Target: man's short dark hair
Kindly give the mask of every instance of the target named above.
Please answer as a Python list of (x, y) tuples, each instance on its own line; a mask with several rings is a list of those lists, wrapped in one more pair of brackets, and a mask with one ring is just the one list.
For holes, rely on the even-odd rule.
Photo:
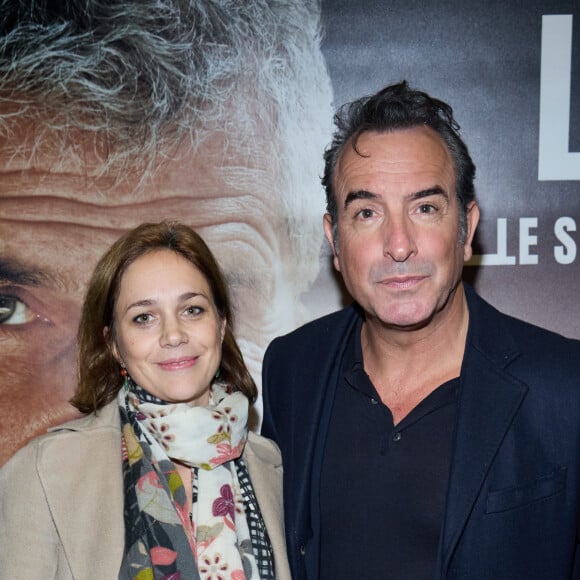
[(406, 81), (397, 84), (388, 86), (373, 95), (360, 98), (339, 108), (334, 118), (336, 129), (331, 143), (324, 153), (325, 167), (322, 183), (326, 191), (327, 203), (327, 210), (331, 217), (335, 232), (337, 223), (338, 211), (333, 181), (336, 165), (345, 147), (349, 143), (358, 154), (357, 142), (362, 133), (371, 131), (382, 132), (389, 132), (427, 125), (438, 133), (445, 143), (453, 160), (456, 177), (456, 194), (459, 202), (460, 216), (461, 240), (465, 238), (467, 206), (475, 197), (474, 181), (475, 175), (475, 166), (469, 154), (467, 147), (459, 135), (459, 126), (453, 116), (452, 108), (443, 101), (433, 98), (426, 93), (411, 89)]

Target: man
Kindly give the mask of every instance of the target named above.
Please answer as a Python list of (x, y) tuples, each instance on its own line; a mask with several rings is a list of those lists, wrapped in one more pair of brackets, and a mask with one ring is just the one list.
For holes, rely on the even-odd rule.
[(227, 275), (237, 316), (237, 337), (253, 375), (259, 376), (263, 351), (271, 338), (305, 321), (308, 315), (300, 297), (317, 275), (321, 235), (315, 221), (320, 207), (313, 189), (318, 170), (313, 152), (328, 140), (332, 91), (319, 45), (319, 8), (317, 0), (234, 2), (227, 0), (149, 0), (34, 2), (3, 2), (0, 11), (0, 361), (3, 371), (0, 377), (0, 465), (29, 438), (74, 414), (68, 401), (75, 387), (75, 336), (85, 284), (98, 258), (121, 233), (144, 221), (176, 219), (194, 227), (210, 245)]
[(328, 212), (324, 217), (324, 230), (333, 252), (335, 265), (356, 303), (271, 343), (263, 363), (264, 434), (277, 440), (283, 454), (287, 540), (294, 579), (499, 579), (512, 580), (580, 578), (579, 528), (580, 518), (580, 344), (499, 313), (461, 282), (462, 264), (470, 258), (479, 215), (473, 184), (475, 167), (460, 136), (450, 106), (402, 82), (339, 110), (335, 138), (326, 153), (324, 179)]

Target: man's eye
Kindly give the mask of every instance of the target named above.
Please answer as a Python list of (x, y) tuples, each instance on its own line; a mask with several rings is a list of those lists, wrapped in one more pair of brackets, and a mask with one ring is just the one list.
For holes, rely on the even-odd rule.
[(436, 212), (438, 209), (434, 206), (430, 204), (424, 204), (420, 206), (419, 207), (419, 213), (423, 214), (427, 214)]
[(35, 316), (29, 307), (23, 302), (13, 295), (0, 295), (0, 324), (11, 325), (20, 325), (28, 323), (34, 320)]
[(357, 217), (359, 217), (363, 219), (368, 219), (374, 216), (374, 211), (371, 209), (362, 209), (358, 212), (357, 213)]

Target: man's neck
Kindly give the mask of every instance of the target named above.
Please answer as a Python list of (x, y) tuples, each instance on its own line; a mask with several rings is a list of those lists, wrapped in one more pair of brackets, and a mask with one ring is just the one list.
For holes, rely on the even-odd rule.
[(362, 325), (361, 340), (365, 370), (369, 376), (382, 400), (391, 410), (395, 424), (403, 418), (420, 402), (442, 384), (460, 374), (468, 328), (469, 314), (463, 286), (460, 284), (443, 311), (439, 313), (425, 326), (411, 330), (388, 327), (378, 321), (369, 319)]

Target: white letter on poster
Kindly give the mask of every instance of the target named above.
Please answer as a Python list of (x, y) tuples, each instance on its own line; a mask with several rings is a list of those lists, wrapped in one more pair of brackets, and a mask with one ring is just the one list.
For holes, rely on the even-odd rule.
[(574, 240), (568, 233), (569, 231), (576, 232), (576, 223), (574, 219), (570, 217), (561, 217), (555, 222), (554, 231), (556, 237), (563, 245), (554, 247), (554, 256), (557, 263), (565, 265), (573, 263), (576, 257), (577, 248)]
[(509, 256), (507, 252), (507, 218), (497, 218), (497, 254), (489, 254), (473, 255), (471, 259), (465, 264), (469, 266), (493, 266), (514, 265), (516, 264), (516, 260), (515, 256)]
[(572, 15), (542, 15), (542, 26), (539, 138), (538, 180), (580, 180), (580, 152), (569, 152), (572, 43)]
[(538, 218), (520, 218), (519, 223), (519, 263), (523, 265), (531, 265), (538, 264), (538, 254), (530, 254), (529, 250), (531, 246), (537, 246), (537, 236), (530, 233), (531, 228), (537, 228), (538, 222)]

